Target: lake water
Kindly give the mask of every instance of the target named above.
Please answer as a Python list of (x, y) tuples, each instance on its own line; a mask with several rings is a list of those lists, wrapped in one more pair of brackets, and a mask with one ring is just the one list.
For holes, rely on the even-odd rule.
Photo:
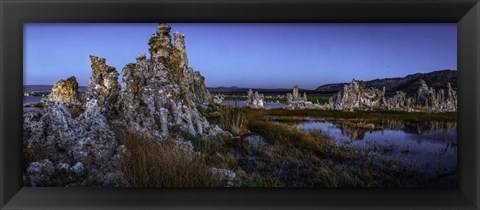
[[(239, 107), (245, 107), (245, 101), (231, 100), (223, 100), (222, 103), (223, 105), (227, 105)], [(283, 103), (265, 102), (264, 105), (265, 108), (272, 109), (283, 108), (284, 104)]]
[[(44, 97), (40, 96), (24, 96), (23, 99), (23, 103), (24, 105), (29, 104), (34, 104), (40, 102), (40, 100)], [(32, 111), (39, 110), (42, 108), (34, 107), (23, 107), (23, 110), (26, 111)]]
[(434, 174), (450, 172), (457, 169), (457, 131), (455, 122), (428, 122), (416, 123), (388, 120), (375, 125), (361, 122), (345, 123), (347, 121), (329, 120), (315, 120), (311, 119), (297, 124), (297, 127), (308, 132), (319, 131), (333, 139), (337, 144), (349, 146), (356, 148), (362, 148), (375, 154), (380, 158), (387, 160), (400, 160), (425, 172)]
[(23, 104), (32, 104), (37, 103), (44, 97), (40, 96), (24, 96), (23, 99)]

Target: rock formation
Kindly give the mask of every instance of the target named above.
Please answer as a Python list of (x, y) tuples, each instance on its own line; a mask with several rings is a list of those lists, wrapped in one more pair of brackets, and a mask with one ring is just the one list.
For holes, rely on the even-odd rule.
[(412, 111), (412, 98), (407, 98), (406, 93), (405, 93), (402, 91), (397, 91), (395, 95), (391, 98), (387, 99), (387, 108), (388, 110), (407, 111)]
[(443, 89), (436, 90), (428, 86), (424, 80), (420, 79), (418, 82), (419, 86), (416, 94), (411, 97), (407, 97), (405, 93), (399, 91), (392, 98), (388, 99), (387, 108), (388, 110), (407, 111), (421, 111), (446, 112), (456, 112), (457, 102), (456, 92), (452, 89), (450, 83), (447, 83), (447, 96), (445, 96), (445, 90)]
[(147, 59), (145, 54), (139, 54), (136, 63), (127, 64), (123, 69), (120, 98), (118, 104), (119, 117), (114, 119), (115, 124), (123, 127), (131, 132), (140, 134), (159, 139), (165, 139), (179, 130), (194, 135), (215, 135), (222, 131), (217, 126), (213, 126), (197, 111), (196, 106), (206, 105), (212, 102), (211, 96), (204, 83), (204, 79), (199, 72), (194, 72), (188, 65), (183, 35), (175, 33), (174, 44), (170, 43), (170, 27), (162, 23), (149, 41), (151, 58)]
[(218, 105), (222, 104), (223, 100), (224, 100), (225, 96), (221, 94), (215, 94), (212, 99), (212, 102), (215, 104), (220, 104)]
[(224, 169), (212, 168), (208, 171), (223, 182), (225, 187), (234, 187), (238, 185), (239, 179), (235, 172), (231, 171), (232, 170)]
[(304, 97), (301, 97), (301, 94), (299, 93), (299, 89), (297, 85), (295, 85), (292, 93), (286, 93), (287, 103), (291, 103), (300, 102), (306, 101), (306, 93), (304, 93)]
[(78, 84), (75, 77), (73, 76), (65, 80), (61, 80), (56, 83), (52, 88), (51, 92), (48, 96), (48, 100), (51, 101), (57, 101), (62, 103), (68, 106), (81, 106), (82, 104), (78, 90)]
[(457, 110), (457, 95), (456, 91), (453, 90), (450, 83), (448, 83), (447, 86), (447, 96), (445, 105), (444, 110), (448, 112), (456, 112)]
[(333, 108), (339, 110), (369, 109), (370, 110), (374, 108), (380, 107), (386, 103), (385, 98), (385, 92), (377, 89), (371, 88), (367, 88), (363, 82), (354, 79), (350, 84), (344, 86), (343, 90), (339, 92), (330, 99), (330, 104), (332, 104)]
[[(98, 101), (94, 100), (90, 100), (86, 106), (86, 110), (78, 118), (73, 119), (66, 107), (63, 103), (56, 101), (48, 101), (45, 107), (44, 113), (38, 112), (24, 112), (24, 126), (23, 124), (24, 146), (24, 150), (31, 150), (37, 148), (42, 148), (48, 161), (36, 162), (31, 163), (25, 177), (26, 182), (32, 186), (49, 184), (40, 182), (45, 178), (37, 178), (41, 175), (34, 172), (45, 170), (40, 168), (41, 166), (50, 167), (49, 162), (55, 165), (69, 165), (81, 164), (88, 168), (88, 172), (78, 174), (73, 171), (65, 171), (62, 176), (55, 177), (55, 182), (49, 185), (61, 183), (73, 186), (81, 186), (88, 185), (94, 182), (98, 185), (113, 185), (119, 172), (111, 171), (111, 166), (118, 163), (120, 157), (117, 148), (117, 144), (115, 136), (110, 127), (106, 118), (101, 112)], [(60, 167), (52, 171), (56, 174), (60, 173)]]
[(90, 56), (92, 74), (89, 80), (89, 84), (84, 96), (85, 100), (87, 103), (92, 100), (96, 100), (99, 104), (100, 109), (101, 107), (101, 112), (106, 114), (109, 116), (114, 113), (116, 104), (119, 96), (119, 89), (118, 78), (119, 74), (114, 67), (108, 66), (105, 58), (101, 58), (91, 55)]
[[(198, 72), (189, 67), (185, 46), (184, 36), (178, 33), (174, 33), (174, 44), (171, 43), (170, 26), (161, 23), (149, 41), (150, 60), (143, 54), (138, 55), (135, 63), (126, 64), (122, 72), (122, 83), (118, 83), (119, 74), (115, 68), (107, 65), (105, 58), (90, 55), (92, 74), (82, 101), (78, 93), (78, 85), (74, 77), (59, 81), (54, 87), (43, 111), (24, 112), (24, 149), (45, 148), (45, 159), (33, 161), (27, 168), (24, 179), (28, 186), (40, 186), (45, 185), (58, 186), (114, 185), (120, 173), (112, 169), (125, 151), (125, 147), (118, 144), (114, 131), (117, 129), (157, 140), (172, 139), (183, 149), (194, 151), (191, 143), (183, 140), (185, 134), (205, 136), (225, 133), (218, 126), (212, 125), (197, 110), (197, 106), (206, 106), (212, 102), (212, 98), (204, 83), (204, 77)], [(72, 105), (83, 107), (84, 111), (77, 117), (73, 118), (67, 107)]]
[(285, 106), (283, 107), (286, 109), (294, 110), (299, 109), (318, 109), (321, 107), (317, 104), (315, 104), (309, 101), (308, 100), (307, 95), (304, 91), (303, 96), (299, 93), (299, 88), (296, 84), (293, 89), (292, 93), (287, 93), (286, 96), (287, 101)]
[(435, 100), (435, 91), (433, 88), (429, 88), (425, 81), (424, 80), (420, 80), (419, 82), (420, 84), (415, 98), (416, 102), (416, 104), (422, 107), (427, 107), (427, 108), (433, 105)]
[(168, 25), (163, 23), (159, 25), (157, 29), (156, 34), (152, 35), (148, 43), (150, 47), (149, 50), (151, 57), (155, 60), (159, 58), (168, 58), (170, 54), (172, 46), (171, 43), (171, 37), (169, 33), (170, 33), (171, 27)]
[(445, 91), (441, 89), (437, 91), (434, 89), (428, 86), (424, 80), (420, 79), (418, 82), (419, 86), (416, 94), (409, 98), (406, 93), (402, 91), (397, 91), (393, 97), (387, 99), (385, 96), (385, 89), (381, 90), (373, 88), (367, 88), (362, 81), (353, 80), (350, 84), (345, 85), (343, 90), (339, 92), (329, 99), (329, 103), (324, 104), (318, 107), (320, 109), (326, 109), (347, 110), (351, 111), (356, 110), (364, 110), (383, 109), (401, 111), (409, 111), (407, 112), (418, 111), (447, 112), (456, 112), (457, 100), (456, 92), (451, 87), (449, 82), (447, 85), (447, 96), (445, 96)]
[(252, 108), (256, 109), (260, 108), (264, 108), (264, 96), (263, 94), (259, 94), (257, 91), (253, 92), (250, 88), (249, 91), (247, 93), (247, 99), (245, 103), (246, 106)]

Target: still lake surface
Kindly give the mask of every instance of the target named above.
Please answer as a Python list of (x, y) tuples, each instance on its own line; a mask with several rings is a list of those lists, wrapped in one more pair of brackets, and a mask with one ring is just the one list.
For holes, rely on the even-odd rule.
[(23, 104), (32, 104), (37, 103), (44, 97), (40, 96), (24, 96), (23, 99)]
[[(44, 97), (40, 96), (23, 96), (23, 105), (30, 104), (35, 104), (39, 102)], [(41, 108), (35, 107), (23, 107), (23, 110), (26, 111), (32, 111), (41, 110)]]
[(386, 160), (399, 160), (424, 172), (434, 174), (451, 172), (457, 170), (457, 130), (455, 122), (435, 122), (435, 121), (416, 123), (391, 120), (386, 120), (378, 125), (374, 126), (362, 125), (362, 122), (346, 123), (344, 121), (320, 119), (311, 119), (295, 124), (298, 128), (307, 132), (311, 132), (320, 131), (327, 136), (331, 137), (337, 144), (363, 149), (373, 153), (379, 158)]
[[(231, 100), (223, 100), (222, 103), (223, 105), (227, 105), (239, 107), (245, 107), (245, 101)], [(282, 103), (269, 102), (265, 102), (264, 105), (264, 107), (270, 109), (274, 109), (283, 108), (284, 104)]]

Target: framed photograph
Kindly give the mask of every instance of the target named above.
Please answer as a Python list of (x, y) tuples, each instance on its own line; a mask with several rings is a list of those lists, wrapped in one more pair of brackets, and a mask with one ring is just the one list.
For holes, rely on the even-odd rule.
[(363, 209), (367, 208), (424, 209), (479, 209), (479, 177), (480, 63), (480, 4), (477, 0), (459, 1), (221, 1), (13, 1), (3, 0), (0, 5), (1, 20), (0, 123), (1, 160), (0, 209), (233, 209)]

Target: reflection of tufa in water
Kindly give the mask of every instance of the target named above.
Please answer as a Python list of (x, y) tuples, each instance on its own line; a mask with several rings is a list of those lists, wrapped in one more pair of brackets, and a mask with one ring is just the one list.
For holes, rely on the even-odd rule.
[[(404, 132), (409, 134), (420, 135), (432, 133), (438, 131), (438, 130), (453, 129), (457, 127), (457, 123), (453, 121), (421, 121), (415, 122), (403, 121), (388, 119), (383, 120), (380, 122), (373, 122), (369, 120), (365, 119), (330, 119), (329, 122), (334, 126), (341, 131), (343, 135), (349, 137), (350, 140), (362, 140), (365, 138), (365, 134), (377, 131), (392, 130), (400, 130)], [(309, 121), (304, 123), (306, 129), (315, 129), (315, 126), (306, 126), (310, 122), (318, 122), (316, 121)], [(324, 122), (325, 120), (320, 121)]]
[(389, 160), (402, 161), (430, 174), (436, 174), (449, 173), (456, 168), (457, 141), (456, 122), (430, 121), (416, 122), (409, 122), (394, 120), (386, 120), (375, 124), (364, 119), (355, 119), (333, 120), (328, 120), (311, 120), (300, 123), (296, 126), (300, 129), (310, 132), (320, 131), (334, 140), (337, 144), (355, 148), (360, 148), (373, 153), (380, 159)]

